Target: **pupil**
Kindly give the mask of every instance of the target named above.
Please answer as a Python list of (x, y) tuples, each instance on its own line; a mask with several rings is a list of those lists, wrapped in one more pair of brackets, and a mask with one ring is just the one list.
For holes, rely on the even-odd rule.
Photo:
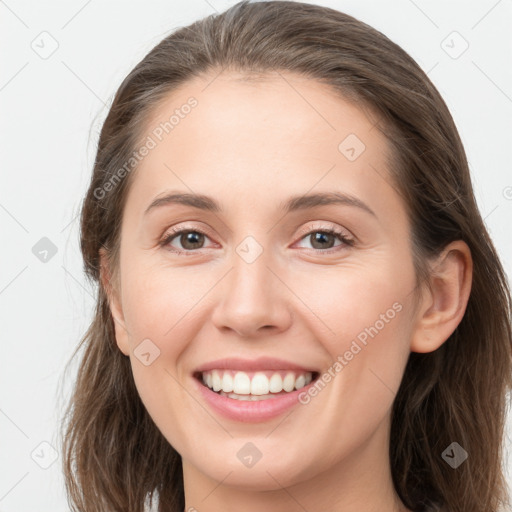
[[(326, 243), (328, 237), (333, 237), (331, 236), (333, 235), (325, 233), (317, 232), (314, 234), (310, 236), (313, 236), (313, 240), (312, 244), (314, 248), (321, 248), (319, 249), (325, 248), (325, 241)], [(321, 244), (320, 245), (319, 247), (315, 247), (316, 242), (317, 243)]]
[(198, 248), (194, 246), (198, 244), (199, 244), (200, 246), (205, 236), (200, 233), (194, 232), (189, 232), (187, 233), (182, 235), (182, 239), (181, 242), (183, 247), (187, 249), (193, 249)]

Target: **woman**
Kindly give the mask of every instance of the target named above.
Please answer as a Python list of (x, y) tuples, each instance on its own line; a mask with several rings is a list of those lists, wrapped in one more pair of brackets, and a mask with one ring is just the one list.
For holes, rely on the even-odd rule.
[(141, 511), (150, 506), (162, 511), (199, 510), (468, 511), (497, 512), (508, 500), (501, 464), (506, 395), (511, 383), (511, 300), (505, 274), (476, 205), (464, 149), (451, 116), (437, 90), (411, 57), (377, 30), (339, 11), (298, 2), (241, 2), (226, 11), (176, 31), (154, 48), (129, 74), (119, 88), (102, 129), (91, 183), (81, 211), (81, 246), (88, 276), (99, 284), (96, 315), (81, 344), (84, 352), (65, 423), (64, 466), (70, 501), (77, 511)]

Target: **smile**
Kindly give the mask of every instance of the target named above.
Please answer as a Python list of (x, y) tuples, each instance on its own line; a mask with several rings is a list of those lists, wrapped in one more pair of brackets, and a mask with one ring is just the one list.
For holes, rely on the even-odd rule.
[(316, 372), (300, 371), (276, 371), (272, 370), (249, 372), (237, 370), (223, 369), (213, 369), (201, 373), (197, 376), (201, 378), (202, 383), (210, 389), (222, 396), (226, 396), (232, 399), (250, 401), (255, 401), (273, 399), (284, 394), (290, 393), (296, 390), (300, 390), (311, 382)]
[(265, 357), (253, 360), (234, 358), (222, 359), (203, 364), (192, 372), (192, 382), (203, 402), (213, 413), (238, 422), (260, 422), (272, 419), (299, 405), (305, 410), (311, 410), (299, 401), (299, 395), (315, 384), (321, 374), (318, 370), (280, 359)]

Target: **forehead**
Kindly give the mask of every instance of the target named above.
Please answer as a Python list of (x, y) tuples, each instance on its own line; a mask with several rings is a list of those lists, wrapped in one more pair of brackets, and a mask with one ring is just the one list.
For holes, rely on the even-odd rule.
[(130, 194), (140, 198), (140, 208), (152, 198), (167, 189), (179, 189), (212, 195), (224, 196), (235, 190), (240, 205), (282, 203), (283, 197), (321, 189), (341, 190), (359, 196), (375, 196), (374, 200), (386, 208), (386, 194), (395, 194), (386, 166), (390, 148), (385, 137), (377, 125), (379, 119), (374, 111), (349, 101), (328, 86), (310, 78), (295, 74), (280, 72), (248, 76), (234, 71), (195, 77), (168, 94), (148, 116), (142, 140), (152, 140), (152, 148), (139, 164)]
[[(236, 139), (243, 139), (257, 132), (276, 133), (278, 129), (285, 128), (276, 143), (282, 144), (287, 140), (293, 141), (293, 136), (304, 136), (302, 141), (306, 143), (318, 136), (327, 136), (335, 141), (341, 137), (346, 130), (351, 130), (360, 137), (364, 137), (365, 133), (372, 130), (379, 123), (379, 117), (375, 109), (359, 100), (348, 98), (328, 85), (306, 76), (283, 71), (249, 75), (234, 71), (214, 73), (193, 78), (171, 92), (148, 113), (145, 132), (150, 132), (170, 119), (171, 113), (181, 114), (181, 108), (188, 111), (178, 117), (182, 120), (188, 116), (191, 120), (184, 123), (176, 119), (172, 121), (172, 138), (176, 139), (185, 126), (203, 124), (207, 129), (215, 126), (215, 131), (223, 130), (220, 136), (229, 134)], [(199, 106), (190, 113), (185, 104), (193, 97)], [(178, 123), (182, 125), (180, 130), (175, 130)], [(375, 137), (381, 137), (377, 130)]]

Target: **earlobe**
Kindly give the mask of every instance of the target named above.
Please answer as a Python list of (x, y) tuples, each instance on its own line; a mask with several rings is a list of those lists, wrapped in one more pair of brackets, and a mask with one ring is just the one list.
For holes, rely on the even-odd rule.
[(411, 343), (411, 351), (421, 353), (432, 352), (441, 346), (455, 330), (462, 319), (466, 309), (471, 289), (473, 265), (470, 250), (466, 243), (460, 239), (449, 244), (442, 252), (433, 266), (430, 281), (430, 287), (425, 293), (421, 306), (418, 311)]
[(119, 291), (113, 282), (107, 255), (105, 248), (101, 248), (99, 252), (100, 254), (100, 277), (101, 285), (108, 299), (110, 311), (114, 321), (116, 342), (119, 348), (124, 355), (128, 355), (130, 354), (128, 333), (125, 324), (122, 306), (119, 296)]

